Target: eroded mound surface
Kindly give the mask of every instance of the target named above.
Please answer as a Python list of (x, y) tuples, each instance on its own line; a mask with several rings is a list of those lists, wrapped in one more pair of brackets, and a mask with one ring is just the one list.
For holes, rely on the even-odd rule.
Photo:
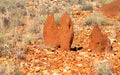
[(60, 25), (59, 34), (59, 38), (61, 50), (70, 50), (72, 42), (73, 42), (73, 38), (74, 34), (73, 29), (73, 24), (70, 17), (67, 13), (64, 13), (61, 18), (60, 21)]
[(100, 10), (101, 11), (106, 15), (109, 16), (117, 16), (120, 12), (120, 0), (115, 0), (114, 2), (107, 4), (101, 7)]
[(44, 33), (43, 31), (44, 35), (44, 39), (45, 45), (52, 46), (53, 47), (57, 47), (58, 45), (58, 38), (57, 40), (58, 36), (58, 33), (57, 35), (58, 31), (57, 25), (54, 19), (54, 13), (51, 13), (47, 18), (47, 19), (44, 26)]
[(58, 48), (60, 45), (60, 49), (63, 50), (70, 50), (73, 39), (74, 34), (73, 29), (73, 24), (69, 15), (66, 13), (63, 14), (60, 20), (60, 25), (58, 28), (57, 25), (54, 19), (54, 14), (53, 13), (49, 15), (45, 23), (44, 28), (44, 33), (43, 31), (44, 38), (44, 42), (46, 46), (55, 47), (53, 48)]
[(111, 51), (111, 45), (110, 41), (107, 36), (102, 33), (101, 30), (98, 25), (95, 25), (90, 36), (90, 40), (89, 47), (92, 51), (96, 52), (100, 52), (103, 51), (103, 52), (107, 51)]

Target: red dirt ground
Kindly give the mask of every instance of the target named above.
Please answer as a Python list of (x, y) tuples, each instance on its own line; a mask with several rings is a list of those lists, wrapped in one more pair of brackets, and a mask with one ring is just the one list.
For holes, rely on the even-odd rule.
[[(108, 63), (111, 68), (113, 72), (113, 74), (111, 75), (120, 75), (120, 26), (119, 28), (114, 26), (115, 25), (107, 26), (101, 26), (101, 32), (102, 32), (108, 36), (110, 37), (111, 36), (115, 35), (115, 41), (112, 42), (112, 44), (113, 52), (109, 53), (105, 52), (102, 54), (96, 54), (90, 51), (89, 47), (90, 35), (92, 31), (93, 27), (91, 26), (87, 26), (73, 25), (78, 27), (75, 28), (79, 28), (74, 33), (74, 37), (72, 45), (71, 51), (67, 51), (65, 50), (63, 51), (52, 48), (43, 48), (43, 41), (42, 39), (37, 41), (32, 45), (28, 45), (25, 50), (25, 56), (24, 61), (22, 58), (19, 62), (22, 67), (23, 65), (23, 71), (25, 74), (26, 75), (98, 75), (98, 73), (96, 70), (96, 68), (100, 68), (97, 66), (100, 65), (101, 61), (102, 62)], [(107, 15), (114, 16), (115, 16), (119, 13), (120, 9), (119, 3), (120, 5), (120, 0), (118, 0), (114, 2), (106, 5), (100, 8), (100, 12), (101, 11)], [(21, 28), (20, 28), (20, 30), (25, 30)], [(115, 34), (113, 33), (111, 32), (115, 32)], [(14, 60), (17, 61), (17, 59)], [(77, 51), (74, 51), (75, 50)]]
[[(112, 45), (114, 52), (110, 53), (106, 53), (106, 52), (100, 55), (94, 53), (90, 51), (89, 50), (88, 46), (89, 40), (89, 35), (91, 32), (93, 28), (88, 27), (84, 26), (82, 32), (80, 29), (79, 31), (75, 33), (74, 40), (78, 46), (77, 48), (82, 47), (83, 47), (82, 49), (75, 51), (64, 51), (53, 49), (41, 49), (40, 46), (42, 44), (42, 40), (39, 44), (35, 44), (26, 48), (27, 52), (26, 56), (26, 60), (22, 61), (22, 62), (24, 66), (24, 70), (27, 75), (29, 73), (31, 75), (31, 73), (43, 73), (45, 75), (55, 75), (53, 74), (60, 75), (98, 75), (96, 71), (97, 65), (99, 65), (100, 62), (104, 62), (108, 63), (112, 67), (113, 75), (119, 75), (120, 73), (120, 68), (119, 70), (120, 64), (120, 50), (119, 52), (120, 46), (119, 41), (117, 40), (112, 43)], [(113, 30), (114, 27), (112, 26), (104, 26), (101, 28), (105, 35), (110, 33), (105, 31), (110, 29)], [(120, 30), (116, 29), (115, 31), (120, 31)]]
[(107, 4), (103, 6), (99, 9), (101, 11), (108, 16), (118, 16), (119, 13), (120, 15), (120, 0), (115, 0), (114, 2)]

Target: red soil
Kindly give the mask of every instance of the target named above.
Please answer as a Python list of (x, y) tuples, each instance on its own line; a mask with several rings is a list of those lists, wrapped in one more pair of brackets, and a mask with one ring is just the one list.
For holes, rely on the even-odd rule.
[(115, 1), (105, 5), (100, 8), (100, 12), (101, 10), (105, 15), (110, 16), (118, 16), (116, 15), (120, 14), (120, 0), (115, 0)]

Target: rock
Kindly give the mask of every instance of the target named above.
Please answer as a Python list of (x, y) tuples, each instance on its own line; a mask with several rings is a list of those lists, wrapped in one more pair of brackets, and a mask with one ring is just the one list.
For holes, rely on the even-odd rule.
[(52, 13), (47, 17), (44, 27), (43, 35), (44, 37), (44, 42), (46, 46), (54, 47), (58, 47), (58, 43), (59, 45), (58, 40), (58, 28), (56, 23), (54, 19), (54, 14)]
[(102, 34), (102, 33), (98, 25), (95, 25), (90, 36), (89, 48), (94, 52), (98, 52), (111, 51), (111, 45), (110, 41), (107, 37), (106, 35)]
[(74, 37), (73, 28), (73, 24), (71, 20), (71, 19), (67, 13), (64, 13), (60, 19), (60, 23), (59, 34), (59, 40), (60, 46), (60, 50), (70, 50), (72, 42), (73, 42), (73, 35)]

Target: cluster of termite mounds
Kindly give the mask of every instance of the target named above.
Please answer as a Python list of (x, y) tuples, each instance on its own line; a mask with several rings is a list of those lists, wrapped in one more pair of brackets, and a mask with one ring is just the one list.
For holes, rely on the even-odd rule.
[(60, 48), (60, 50), (70, 50), (73, 39), (74, 34), (73, 31), (73, 24), (71, 20), (71, 19), (67, 13), (65, 13), (61, 16), (60, 21), (60, 25), (61, 26), (57, 27), (58, 26), (55, 21), (54, 16), (54, 15), (52, 12), (47, 18), (47, 19), (44, 26), (44, 33), (43, 31), (44, 37), (44, 41), (45, 45), (57, 48), (61, 47)]
[[(73, 42), (74, 33), (73, 30), (73, 24), (71, 20), (71, 19), (67, 13), (65, 13), (61, 16), (60, 20), (60, 24), (59, 28), (55, 21), (54, 17), (54, 13), (52, 13), (47, 17), (44, 27), (44, 33), (43, 31), (44, 38), (44, 42), (46, 46), (54, 47), (55, 48), (59, 48), (61, 50), (70, 50), (72, 42)], [(98, 25), (96, 24), (93, 29), (90, 36), (89, 48), (94, 52), (111, 51), (111, 45), (110, 41), (107, 37), (107, 36), (102, 33)]]

